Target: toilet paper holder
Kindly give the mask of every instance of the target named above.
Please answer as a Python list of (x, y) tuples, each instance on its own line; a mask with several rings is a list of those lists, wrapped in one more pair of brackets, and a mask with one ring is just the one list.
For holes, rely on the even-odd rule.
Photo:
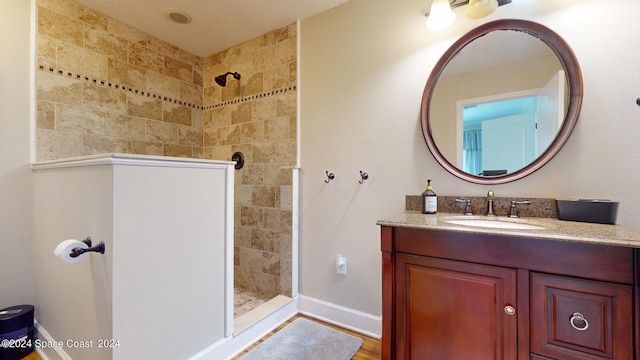
[(70, 255), (73, 259), (87, 252), (97, 252), (103, 254), (104, 254), (105, 250), (105, 243), (102, 241), (96, 245), (97, 246), (92, 247), (92, 242), (90, 236), (85, 239), (81, 241), (86, 244), (89, 248), (82, 248), (78, 247), (71, 250)]

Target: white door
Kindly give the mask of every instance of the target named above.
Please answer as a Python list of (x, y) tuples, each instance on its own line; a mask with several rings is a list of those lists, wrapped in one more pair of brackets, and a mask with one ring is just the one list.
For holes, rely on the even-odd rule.
[(537, 96), (537, 130), (538, 136), (536, 155), (542, 154), (553, 141), (564, 120), (565, 114), (565, 92), (566, 90), (564, 70), (561, 70), (555, 74), (539, 92)]
[(509, 173), (519, 170), (535, 159), (536, 135), (535, 124), (532, 113), (525, 113), (489, 120), (482, 122), (482, 162), (483, 170), (505, 170)]

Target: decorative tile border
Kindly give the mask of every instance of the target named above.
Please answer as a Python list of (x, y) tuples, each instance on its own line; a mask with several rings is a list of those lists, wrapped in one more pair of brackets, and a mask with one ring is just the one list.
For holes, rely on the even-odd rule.
[(233, 104), (241, 103), (253, 100), (286, 93), (290, 91), (295, 91), (297, 87), (295, 86), (284, 87), (286, 88), (277, 89), (265, 92), (258, 94), (251, 95), (236, 99), (231, 100), (224, 102), (204, 107), (205, 110), (222, 107)]
[(141, 90), (124, 85), (102, 80), (60, 69), (39, 65), (37, 70), (57, 75), (84, 81), (93, 84), (126, 91), (140, 95), (154, 98), (199, 110), (207, 110), (222, 107), (229, 105), (242, 103), (248, 101), (286, 93), (290, 91), (296, 91), (296, 85), (238, 98), (211, 105), (205, 106), (194, 104), (169, 97), (156, 94), (146, 91)]

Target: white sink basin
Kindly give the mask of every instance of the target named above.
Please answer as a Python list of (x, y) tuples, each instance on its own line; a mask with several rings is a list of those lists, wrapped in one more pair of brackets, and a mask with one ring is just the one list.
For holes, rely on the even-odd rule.
[(537, 230), (544, 229), (544, 227), (539, 226), (521, 222), (517, 222), (513, 220), (509, 219), (487, 218), (455, 218), (451, 219), (445, 220), (445, 222), (452, 224), (476, 227), (489, 228), (505, 229), (520, 230)]

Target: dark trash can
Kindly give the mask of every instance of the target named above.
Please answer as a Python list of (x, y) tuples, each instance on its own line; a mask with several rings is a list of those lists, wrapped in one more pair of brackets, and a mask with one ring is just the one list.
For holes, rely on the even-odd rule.
[(31, 353), (34, 348), (34, 306), (30, 305), (19, 305), (0, 309), (0, 360), (19, 360)]

